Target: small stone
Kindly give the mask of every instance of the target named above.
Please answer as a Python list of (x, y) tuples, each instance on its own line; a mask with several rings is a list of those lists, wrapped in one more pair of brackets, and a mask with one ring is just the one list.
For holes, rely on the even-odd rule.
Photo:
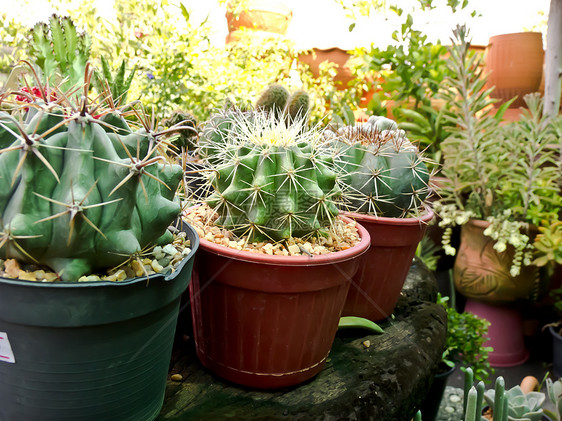
[(23, 270), (20, 270), (18, 276), (19, 279), (22, 280), (31, 281), (35, 281), (37, 280), (34, 273), (32, 272), (27, 272)]
[(18, 263), (15, 259), (7, 259), (5, 262), (5, 274), (4, 276), (8, 278), (18, 278), (20, 269), (20, 267)]
[(45, 271), (43, 270), (37, 270), (33, 272), (35, 276), (36, 280), (43, 280), (45, 277)]
[(298, 255), (300, 254), (300, 250), (298, 245), (294, 244), (288, 246), (288, 249), (291, 255)]
[(369, 348), (371, 344), (370, 340), (366, 340), (362, 342), (362, 343), (365, 348)]
[(457, 395), (451, 395), (449, 398), (450, 401), (454, 403), (459, 403), (461, 401), (461, 397)]
[(131, 262), (131, 267), (134, 272), (135, 276), (139, 277), (143, 276), (145, 272), (144, 270), (144, 266), (136, 259)]
[(183, 376), (180, 374), (174, 374), (171, 376), (171, 380), (174, 381), (178, 381), (178, 382), (183, 380)]
[(170, 263), (172, 259), (169, 255), (168, 257), (164, 257), (160, 259), (157, 260), (158, 264), (164, 268), (167, 267)]
[(167, 254), (173, 256), (179, 251), (171, 244), (167, 244), (162, 250)]
[(58, 276), (56, 273), (52, 272), (46, 272), (45, 275), (44, 281), (47, 282), (53, 282), (57, 280), (58, 280)]
[(151, 263), (151, 266), (154, 271), (154, 272), (159, 273), (163, 271), (161, 270), (165, 269), (159, 264), (157, 260), (153, 260)]

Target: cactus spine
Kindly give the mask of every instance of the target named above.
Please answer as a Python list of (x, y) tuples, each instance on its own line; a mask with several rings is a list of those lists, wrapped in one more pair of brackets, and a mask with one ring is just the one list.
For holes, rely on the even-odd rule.
[(302, 237), (330, 227), (338, 211), (334, 203), (339, 194), (331, 149), (323, 146), (321, 133), (317, 128), (305, 129), (302, 119), (289, 124), (271, 114), (261, 111), (251, 112), (231, 111), (223, 115), (215, 116), (211, 119), (213, 126), (206, 128), (200, 142), (205, 159), (216, 168), (210, 179), (214, 192), (206, 201), (219, 215), (216, 224), (232, 231), (238, 235), (249, 235), (251, 240), (270, 239), (275, 241), (295, 237)]
[[(86, 98), (82, 97), (81, 103), (50, 106), (34, 103), (24, 115), (12, 114), (0, 114), (1, 144), (10, 144), (0, 151), (0, 200), (1, 222), (0, 257), (42, 264), (56, 271), (64, 281), (75, 281), (81, 276), (99, 269), (117, 265), (150, 244), (170, 239), (166, 229), (181, 211), (174, 195), (182, 176), (181, 166), (167, 163), (158, 153), (159, 135), (148, 128), (133, 129), (113, 110), (106, 110), (94, 104), (88, 106)], [(120, 127), (109, 124), (110, 120), (118, 123)]]
[(395, 122), (383, 117), (371, 117), (365, 125), (344, 127), (337, 131), (335, 143), (340, 151), (339, 162), (341, 169), (346, 175), (342, 179), (346, 207), (349, 211), (387, 217), (403, 217), (417, 210), (428, 196), (430, 174), (423, 158), (416, 147), (407, 139), (403, 130), (399, 130)]

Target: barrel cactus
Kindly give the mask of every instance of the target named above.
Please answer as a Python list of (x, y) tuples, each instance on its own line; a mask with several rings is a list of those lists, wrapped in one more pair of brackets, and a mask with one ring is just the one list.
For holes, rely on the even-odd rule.
[(334, 154), (324, 143), (319, 128), (304, 128), (304, 118), (290, 123), (276, 118), (273, 114), (262, 111), (248, 111), (230, 110), (212, 117), (200, 140), (202, 154), (215, 168), (209, 181), (214, 191), (205, 201), (220, 215), (215, 224), (232, 231), (239, 236), (248, 235), (251, 240), (269, 239), (277, 241), (293, 237), (303, 237), (331, 227), (338, 210), (334, 202), (340, 195), (334, 164)]
[(354, 212), (386, 217), (403, 217), (417, 210), (428, 196), (430, 174), (424, 159), (416, 147), (407, 139), (403, 130), (399, 130), (395, 122), (385, 117), (372, 116), (365, 124), (343, 127), (333, 134), (335, 143), (340, 152), (338, 162), (344, 175), (341, 179), (347, 209)]
[(180, 212), (180, 206), (174, 195), (182, 176), (182, 167), (168, 163), (158, 152), (160, 134), (147, 127), (133, 128), (116, 110), (104, 109), (98, 104), (89, 104), (83, 95), (79, 104), (59, 103), (45, 104), (37, 101), (11, 113), (0, 113), (0, 144), (5, 145), (0, 151), (0, 199), (1, 219), (0, 258), (14, 258), (24, 262), (44, 265), (57, 272), (63, 281), (73, 281), (96, 270), (117, 265), (149, 245), (172, 240), (167, 228)]
[(284, 86), (277, 84), (271, 84), (262, 92), (256, 103), (256, 110), (271, 113), (278, 119), (286, 119), (289, 125), (294, 121), (306, 121), (309, 115), (310, 103), (310, 95), (304, 90), (300, 89), (290, 93)]

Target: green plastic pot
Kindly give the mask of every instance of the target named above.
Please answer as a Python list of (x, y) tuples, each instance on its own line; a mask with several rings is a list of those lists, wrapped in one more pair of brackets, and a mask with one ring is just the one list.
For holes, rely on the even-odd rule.
[[(163, 401), (181, 295), (189, 285), (195, 252), (200, 244), (197, 233), (185, 223), (183, 228), (191, 242), (191, 251), (174, 273), (166, 275), (159, 274), (117, 282), (57, 283), (40, 283), (0, 278), (0, 354), (5, 358), (0, 358), (0, 420), (4, 421), (123, 420), (139, 421), (154, 420), (160, 411)], [(10, 348), (16, 361), (10, 363)]]

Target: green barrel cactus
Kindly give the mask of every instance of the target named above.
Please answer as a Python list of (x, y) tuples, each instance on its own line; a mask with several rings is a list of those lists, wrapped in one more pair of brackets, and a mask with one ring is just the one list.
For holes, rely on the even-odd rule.
[(180, 214), (180, 206), (174, 195), (182, 177), (182, 167), (168, 163), (157, 151), (160, 143), (159, 134), (145, 128), (134, 129), (114, 110), (104, 109), (95, 104), (88, 106), (84, 96), (80, 105), (30, 104), (28, 112), (0, 113), (0, 145), (6, 145), (0, 152), (0, 221), (2, 228), (0, 243), (0, 258), (15, 258), (23, 262), (45, 265), (57, 272), (63, 281), (75, 281), (81, 276), (103, 268), (115, 266), (149, 245), (171, 240), (167, 227)]
[(215, 223), (241, 236), (248, 235), (251, 240), (269, 239), (277, 241), (293, 237), (302, 237), (330, 227), (338, 212), (335, 202), (340, 194), (334, 164), (332, 150), (323, 144), (321, 132), (317, 128), (303, 129), (304, 123), (302, 119), (289, 124), (267, 112), (259, 111), (246, 112), (231, 110), (212, 117), (200, 140), (200, 145), (206, 160), (214, 166), (215, 172), (211, 173), (209, 181), (214, 191), (205, 201), (220, 215)]
[(289, 125), (294, 121), (307, 121), (310, 107), (310, 96), (305, 90), (299, 89), (291, 94), (284, 86), (277, 84), (271, 84), (261, 94), (256, 103), (256, 110), (271, 113), (278, 119), (286, 119)]
[(362, 125), (343, 127), (332, 135), (339, 152), (338, 162), (344, 175), (341, 179), (346, 209), (355, 212), (385, 217), (403, 217), (418, 209), (428, 196), (430, 174), (423, 158), (416, 147), (407, 139), (403, 130), (399, 130), (395, 122), (384, 117), (372, 117)]
[(285, 109), (290, 93), (284, 86), (277, 84), (271, 84), (262, 92), (256, 103), (256, 109), (262, 111), (272, 112), (276, 118), (281, 118)]

